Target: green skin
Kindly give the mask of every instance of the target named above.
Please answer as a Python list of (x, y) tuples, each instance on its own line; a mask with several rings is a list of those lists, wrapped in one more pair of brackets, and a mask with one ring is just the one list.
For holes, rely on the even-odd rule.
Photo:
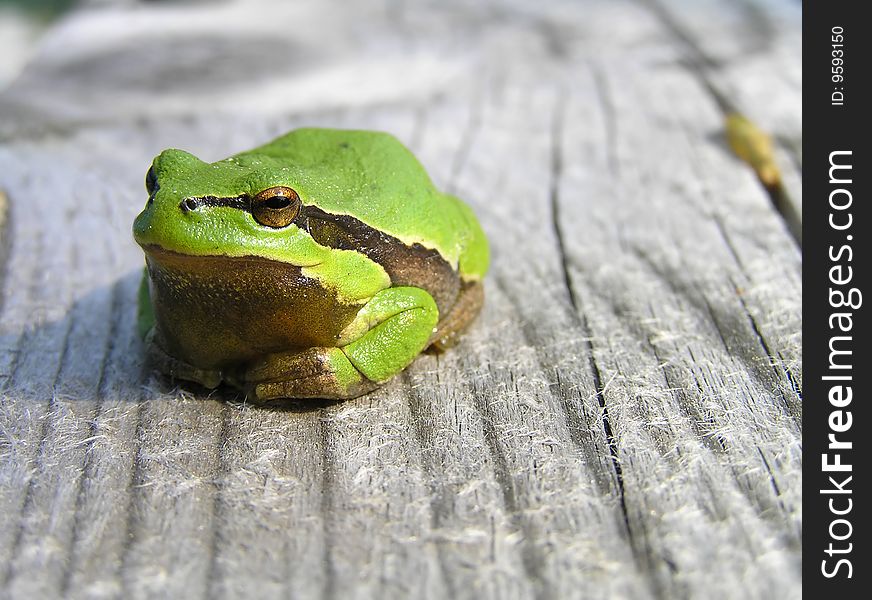
[[(213, 387), (224, 381), (241, 388), (257, 402), (288, 397), (349, 398), (369, 391), (403, 370), (428, 345), (450, 340), (472, 320), (481, 304), (480, 282), (489, 266), (488, 243), (471, 209), (457, 198), (437, 191), (419, 162), (399, 141), (386, 133), (308, 128), (295, 130), (263, 146), (211, 164), (180, 150), (166, 150), (154, 160), (150, 200), (133, 225), (134, 237), (146, 253), (147, 268), (140, 294), (139, 328), (150, 341), (159, 366), (171, 375)], [(303, 211), (321, 211), (311, 223), (341, 223), (317, 241), (305, 221), (274, 228), (257, 222), (248, 204), (261, 190), (283, 185), (297, 192)], [(364, 234), (369, 235), (365, 250), (348, 244)], [(234, 205), (204, 202), (204, 198), (240, 199)], [(188, 198), (201, 202), (193, 210), (182, 209)], [(360, 233), (349, 238), (344, 228)]]

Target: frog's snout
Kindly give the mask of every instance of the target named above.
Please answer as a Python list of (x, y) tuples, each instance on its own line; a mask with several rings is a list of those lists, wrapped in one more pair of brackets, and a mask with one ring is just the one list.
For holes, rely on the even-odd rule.
[(153, 198), (150, 198), (145, 208), (136, 218), (133, 225), (133, 232), (135, 241), (140, 244), (144, 243), (145, 237), (151, 228), (152, 216), (154, 205)]

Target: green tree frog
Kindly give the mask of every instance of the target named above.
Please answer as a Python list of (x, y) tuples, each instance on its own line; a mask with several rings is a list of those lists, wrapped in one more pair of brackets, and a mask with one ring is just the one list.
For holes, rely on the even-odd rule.
[(139, 296), (139, 327), (157, 367), (173, 377), (216, 388), (223, 381), (244, 391), (250, 399), (260, 403), (282, 398), (352, 398), (372, 390), (404, 369), (427, 347), (446, 348), (479, 312), (483, 302), (482, 280), (489, 263), (488, 242), (471, 208), (455, 197), (438, 191), (414, 155), (392, 136), (381, 132), (307, 128), (293, 131), (263, 146), (209, 164), (182, 150), (168, 149), (156, 157), (146, 176), (147, 204), (132, 225), (135, 239), (145, 252), (146, 268)]

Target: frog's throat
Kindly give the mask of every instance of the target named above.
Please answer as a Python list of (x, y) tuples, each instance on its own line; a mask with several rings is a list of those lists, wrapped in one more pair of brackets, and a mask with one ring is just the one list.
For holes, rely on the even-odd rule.
[(150, 298), (155, 318), (155, 341), (172, 357), (202, 369), (222, 369), (245, 363), (259, 356), (290, 349), (335, 345), (337, 337), (353, 318), (364, 302), (348, 302), (337, 292), (304, 273), (304, 269), (290, 264), (254, 256), (239, 257), (187, 255), (152, 247), (147, 249), (147, 265), (150, 282)]

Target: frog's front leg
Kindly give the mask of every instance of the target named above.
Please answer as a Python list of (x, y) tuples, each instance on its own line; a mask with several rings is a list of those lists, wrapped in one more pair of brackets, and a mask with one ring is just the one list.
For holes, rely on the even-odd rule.
[(355, 397), (375, 389), (378, 385), (365, 377), (355, 368), (341, 349), (336, 347), (313, 347), (303, 351), (273, 354), (262, 359), (246, 370), (239, 379), (228, 374), (228, 382), (244, 390), (249, 400), (260, 403), (283, 398), (318, 398), (343, 399)]
[(147, 360), (159, 370), (173, 378), (196, 382), (208, 388), (215, 388), (222, 382), (222, 374), (220, 370), (199, 368), (171, 356), (162, 349), (155, 339), (156, 333), (154, 326), (155, 322), (153, 305), (151, 300), (148, 282), (148, 270), (144, 269), (138, 292), (137, 329), (147, 348)]
[(336, 347), (311, 348), (300, 352), (272, 355), (249, 368), (239, 384), (253, 401), (261, 402), (281, 398), (352, 398), (370, 391), (409, 365), (428, 344), (439, 318), (437, 307), (432, 297), (423, 289), (412, 287), (398, 287), (381, 290), (360, 310), (355, 318), (340, 334)]

